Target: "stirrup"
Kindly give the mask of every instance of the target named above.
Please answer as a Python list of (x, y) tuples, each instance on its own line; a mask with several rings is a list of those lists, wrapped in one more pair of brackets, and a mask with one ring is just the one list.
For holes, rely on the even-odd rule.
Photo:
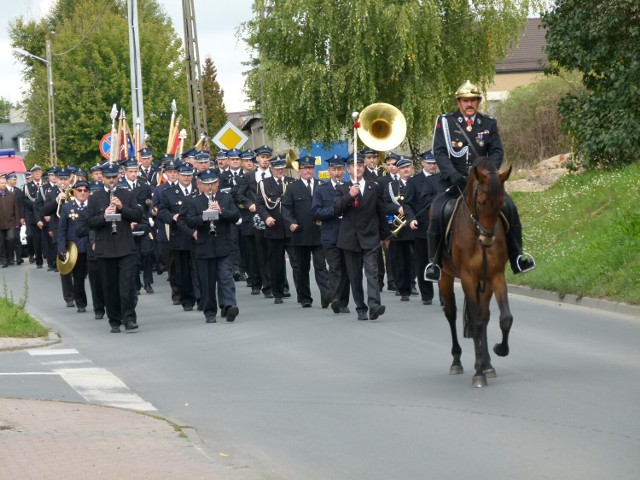
[(523, 253), (517, 257), (516, 262), (519, 272), (516, 273), (524, 273), (532, 270), (536, 268), (536, 263), (532, 256), (527, 253)]
[[(427, 265), (424, 272), (424, 280), (426, 281), (435, 282), (439, 282), (441, 274), (441, 270), (439, 265), (437, 263), (433, 262)], [(432, 277), (428, 276), (428, 271), (431, 267), (434, 271), (433, 273), (437, 274), (437, 278), (434, 274)]]

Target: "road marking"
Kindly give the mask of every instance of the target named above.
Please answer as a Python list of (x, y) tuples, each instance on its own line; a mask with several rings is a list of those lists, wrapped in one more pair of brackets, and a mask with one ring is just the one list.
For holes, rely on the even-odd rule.
[(80, 359), (78, 360), (67, 360), (53, 361), (41, 362), (42, 365), (54, 365), (73, 364), (79, 364), (94, 363), (87, 359)]
[(107, 370), (102, 368), (80, 368), (76, 369), (57, 369), (53, 371), (58, 374), (88, 402), (121, 408), (140, 411), (158, 411), (153, 405), (143, 400), (140, 396), (131, 392), (127, 386), (116, 376)]
[(54, 349), (48, 350), (36, 349), (27, 350), (27, 353), (32, 356), (42, 356), (59, 355), (78, 354), (78, 351), (75, 349)]
[(11, 376), (30, 375), (58, 375), (57, 373), (53, 372), (9, 372), (5, 373), (0, 373), (0, 376)]

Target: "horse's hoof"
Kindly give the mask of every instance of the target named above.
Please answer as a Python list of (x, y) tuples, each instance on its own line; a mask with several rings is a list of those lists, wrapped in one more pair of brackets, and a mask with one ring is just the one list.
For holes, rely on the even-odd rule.
[(496, 372), (494, 368), (488, 368), (490, 369), (486, 369), (483, 371), (486, 377), (489, 378), (496, 378), (497, 376)]
[(484, 375), (478, 375), (473, 377), (472, 383), (472, 387), (476, 388), (480, 388), (485, 387), (488, 385), (486, 380), (486, 376)]
[(498, 343), (494, 345), (493, 351), (499, 356), (504, 357), (508, 356), (509, 352), (509, 348), (507, 344), (507, 346), (503, 346), (503, 344)]
[(461, 365), (457, 366), (452, 365), (450, 368), (450, 375), (456, 375), (463, 374), (464, 372), (463, 368)]

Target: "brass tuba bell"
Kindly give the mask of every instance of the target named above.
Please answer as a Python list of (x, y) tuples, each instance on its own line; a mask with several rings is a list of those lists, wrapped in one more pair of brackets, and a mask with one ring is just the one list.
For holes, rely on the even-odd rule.
[(358, 135), (365, 145), (372, 149), (380, 152), (396, 148), (405, 138), (407, 126), (405, 118), (401, 111), (396, 107), (387, 103), (375, 103), (368, 106), (360, 112), (359, 117), (360, 126), (358, 129)]

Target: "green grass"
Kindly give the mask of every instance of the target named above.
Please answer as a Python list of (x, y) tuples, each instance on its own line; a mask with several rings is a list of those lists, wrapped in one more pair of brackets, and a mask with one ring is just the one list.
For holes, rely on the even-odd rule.
[(0, 299), (0, 337), (25, 338), (36, 338), (48, 335), (49, 329), (45, 327), (28, 314), (25, 309), (28, 289), (27, 288), (26, 277), (25, 280), (25, 295), (16, 303), (12, 297), (8, 295), (7, 285), (4, 283), (4, 294)]
[(636, 164), (614, 171), (589, 172), (565, 176), (546, 192), (514, 193), (513, 197), (520, 211), (524, 228), (524, 248), (536, 257), (537, 269), (529, 273), (508, 278), (509, 282), (557, 292), (562, 295), (567, 294), (597, 298), (604, 298), (634, 304), (640, 304), (640, 165)]

